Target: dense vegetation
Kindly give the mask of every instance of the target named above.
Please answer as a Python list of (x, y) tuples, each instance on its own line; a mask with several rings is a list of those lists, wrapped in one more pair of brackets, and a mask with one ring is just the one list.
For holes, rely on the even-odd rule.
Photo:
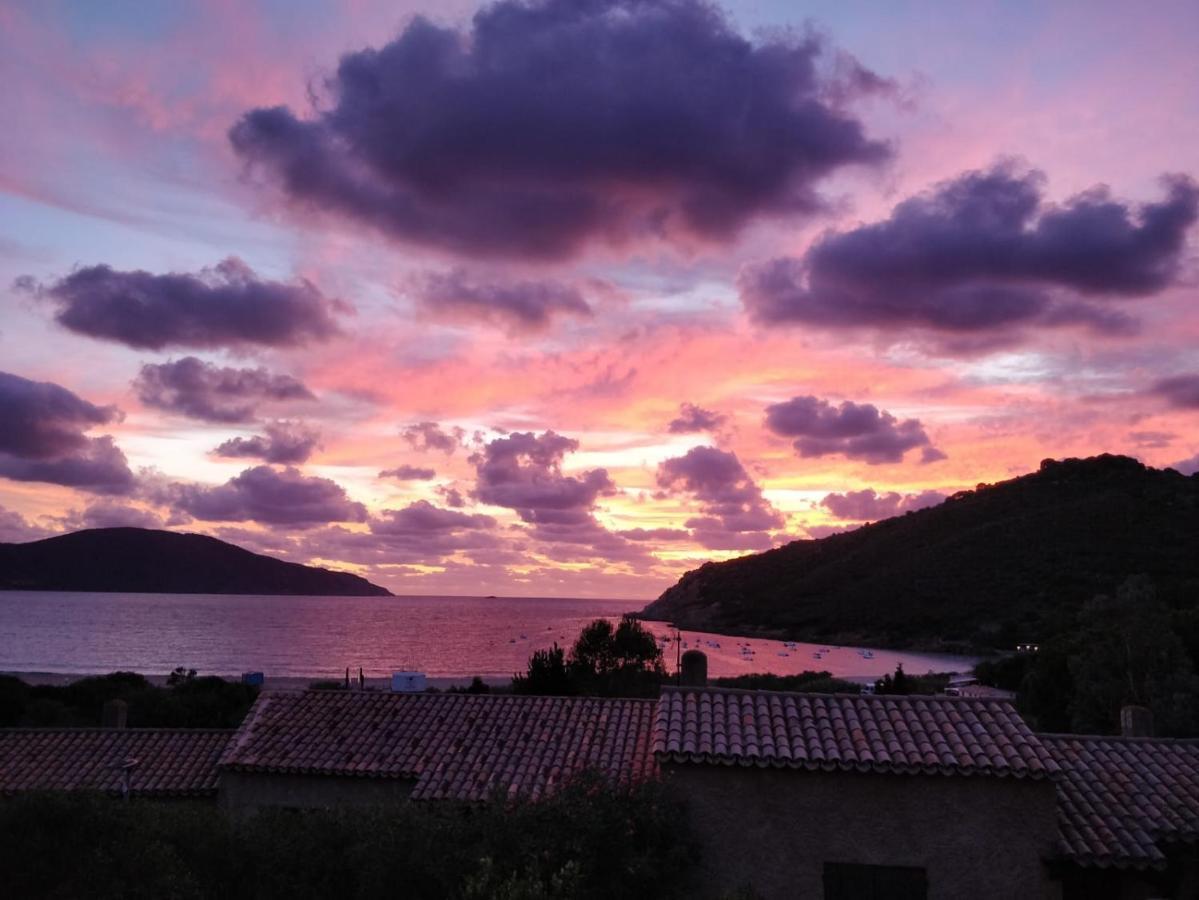
[(234, 728), (241, 722), (258, 693), (258, 688), (214, 677), (197, 677), (196, 672), (178, 669), (169, 677), (167, 686), (158, 687), (138, 673), (118, 672), (103, 676), (83, 678), (64, 685), (30, 685), (13, 676), (0, 676), (0, 727), (25, 726), (52, 727), (94, 727), (100, 725), (103, 705), (110, 700), (126, 701), (129, 727)]
[(632, 617), (624, 617), (616, 627), (606, 619), (598, 619), (583, 628), (568, 655), (555, 643), (551, 649), (535, 651), (529, 660), (526, 674), (514, 676), (512, 688), (515, 693), (564, 696), (577, 695), (644, 697), (655, 697), (667, 677), (660, 648), (654, 636)]
[(1040, 731), (1113, 734), (1119, 732), (1119, 710), (1129, 704), (1145, 706), (1152, 710), (1158, 735), (1189, 736), (1199, 734), (1199, 677), (1195, 676), (1199, 654), (1199, 609), (1170, 609), (1158, 597), (1152, 580), (1142, 576), (1127, 579), (1112, 596), (1101, 595), (1083, 606), (1070, 621), (1059, 624), (1036, 653), (1025, 653), (984, 661), (975, 670), (982, 683), (1017, 691), (1017, 705), (1034, 726)]
[(1103, 456), (1084, 460), (1046, 461), (1036, 473), (957, 494), (937, 506), (818, 540), (797, 541), (774, 550), (721, 563), (709, 563), (687, 574), (642, 614), (695, 629), (883, 646), (935, 649), (1012, 648), (1025, 641), (1043, 644), (1067, 627), (1091, 597), (1112, 592), (1128, 576), (1143, 573), (1153, 577), (1162, 603), (1173, 612), (1199, 609), (1199, 476), (1186, 477), (1172, 470), (1153, 470), (1127, 457)]
[(277, 560), (207, 536), (126, 527), (85, 530), (24, 544), (0, 544), (0, 589), (65, 591), (366, 596), (391, 594), (386, 590), (356, 575)]
[(309, 812), (265, 811), (250, 819), (233, 819), (215, 804), (163, 804), (81, 795), (27, 795), (0, 802), (0, 863), (6, 896), (26, 898), (232, 898), (347, 898), (445, 898), (514, 900), (685, 897), (695, 857), (683, 809), (656, 783), (618, 792), (597, 780), (583, 778), (538, 803), (502, 802), (466, 807), (443, 802)]

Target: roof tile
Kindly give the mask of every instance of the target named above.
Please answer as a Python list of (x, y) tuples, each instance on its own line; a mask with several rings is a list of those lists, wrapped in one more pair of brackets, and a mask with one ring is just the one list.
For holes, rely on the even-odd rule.
[(539, 797), (584, 769), (596, 769), (621, 782), (645, 779), (657, 771), (651, 748), (655, 704), (653, 700), (441, 694), (396, 694), (377, 692), (306, 691), (264, 693), (259, 697), (222, 758), (221, 766), (236, 770), (414, 779), (413, 799), (484, 800), (496, 789)]
[(136, 761), (129, 775), (129, 790), (134, 795), (159, 796), (216, 794), (218, 779), (217, 761), (234, 732), (230, 730), (197, 729), (61, 729), (16, 728), (0, 730), (0, 793), (40, 790), (94, 790), (119, 794), (122, 788), (122, 765)]
[(1063, 855), (1082, 865), (1160, 868), (1167, 862), (1159, 843), (1199, 841), (1199, 740), (1143, 739), (1070, 735), (1040, 735), (1042, 741), (1058, 761), (1065, 776), (1057, 783), (1060, 837)]
[(911, 773), (978, 774), (1037, 778), (1056, 777), (1058, 765), (1008, 702), (989, 698), (797, 694), (705, 688), (666, 688), (659, 700), (652, 747), (660, 760), (695, 763), (733, 763), (813, 769)]

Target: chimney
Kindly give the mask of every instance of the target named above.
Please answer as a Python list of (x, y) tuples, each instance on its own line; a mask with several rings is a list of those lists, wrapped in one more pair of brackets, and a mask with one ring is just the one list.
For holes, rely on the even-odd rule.
[(693, 649), (683, 653), (681, 661), (681, 675), (680, 682), (682, 686), (691, 687), (707, 687), (707, 657), (702, 651)]
[(122, 729), (127, 728), (127, 702), (115, 698), (104, 703), (102, 709), (101, 726), (105, 728)]
[(1154, 732), (1153, 714), (1147, 707), (1130, 705), (1121, 708), (1120, 717), (1121, 735), (1125, 737), (1152, 737)]

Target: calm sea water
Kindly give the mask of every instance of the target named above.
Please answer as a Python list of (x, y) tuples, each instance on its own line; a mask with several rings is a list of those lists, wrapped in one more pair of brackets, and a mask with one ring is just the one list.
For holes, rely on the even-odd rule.
[[(82, 674), (126, 670), (161, 675), (182, 664), (203, 674), (225, 675), (260, 669), (270, 677), (335, 677), (348, 666), (377, 678), (402, 669), (420, 670), (432, 677), (488, 676), (505, 677), (524, 669), (531, 651), (558, 643), (568, 647), (584, 624), (598, 617), (615, 618), (642, 605), (629, 600), (435, 597), (292, 597), (229, 595), (20, 592), (0, 592), (0, 671)], [(909, 673), (967, 670), (973, 661), (964, 658), (861, 649), (735, 638), (683, 632), (684, 648), (698, 647), (708, 654), (711, 675), (732, 675), (753, 672), (795, 673), (809, 669), (827, 670), (838, 676), (878, 676), (902, 662)], [(648, 623), (658, 636), (669, 634), (666, 625)], [(665, 651), (672, 669), (676, 647), (671, 644)]]

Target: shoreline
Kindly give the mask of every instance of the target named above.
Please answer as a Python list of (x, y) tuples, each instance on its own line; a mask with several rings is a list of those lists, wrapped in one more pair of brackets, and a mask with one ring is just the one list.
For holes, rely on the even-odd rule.
[[(111, 673), (72, 673), (38, 672), (5, 670), (0, 672), (0, 676), (16, 677), (30, 685), (63, 686), (86, 678), (101, 677)], [(305, 690), (314, 682), (327, 681), (343, 682), (345, 677), (331, 678), (318, 675), (310, 676), (271, 676), (267, 675), (262, 690)], [(443, 690), (453, 687), (467, 687), (476, 675), (427, 677), (427, 687)], [(381, 677), (366, 676), (365, 687), (373, 689), (390, 690), (391, 676)], [(511, 676), (483, 676), (482, 680), (490, 686), (507, 686), (511, 681)], [(166, 686), (169, 675), (139, 673), (155, 686)], [(198, 677), (212, 675), (235, 683), (240, 681), (241, 674), (198, 673)], [(350, 681), (352, 689), (358, 686), (356, 675), (352, 674)]]

